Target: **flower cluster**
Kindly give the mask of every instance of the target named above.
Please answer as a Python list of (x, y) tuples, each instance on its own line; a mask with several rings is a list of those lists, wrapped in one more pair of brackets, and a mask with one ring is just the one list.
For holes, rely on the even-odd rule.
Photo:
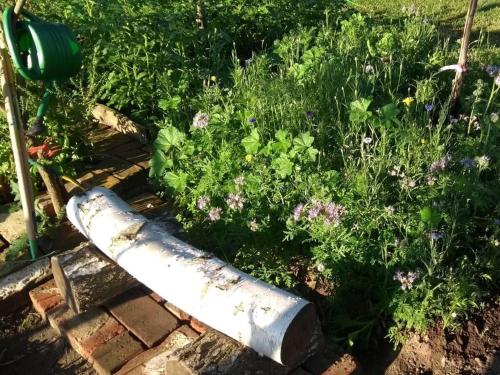
[(451, 156), (447, 155), (431, 164), (429, 171), (432, 173), (436, 173), (444, 171), (447, 167), (449, 163), (451, 160)]
[(207, 207), (210, 202), (210, 201), (209, 197), (205, 196), (201, 196), (203, 197), (198, 198), (196, 205), (199, 210), (203, 210)]
[(397, 271), (393, 279), (399, 281), (401, 284), (401, 289), (404, 290), (408, 290), (412, 288), (415, 281), (418, 277), (418, 273), (416, 272), (411, 272), (411, 271), (407, 273), (406, 274), (400, 271)]
[(220, 219), (222, 210), (222, 209), (217, 207), (209, 210), (208, 215), (208, 220), (213, 221), (217, 221)]
[[(325, 224), (330, 225), (338, 226), (340, 224), (342, 216), (346, 213), (345, 207), (341, 205), (333, 202), (323, 203), (319, 201), (313, 201), (311, 207), (307, 211), (307, 218), (312, 221), (318, 218), (323, 218)], [(296, 221), (300, 220), (304, 215), (305, 205), (301, 203), (297, 205), (294, 209), (292, 213), (293, 219)]]
[(193, 121), (193, 127), (197, 129), (203, 129), (207, 127), (209, 123), (209, 115), (205, 113), (199, 112), (194, 116)]
[(245, 200), (241, 194), (235, 193), (230, 193), (226, 201), (230, 209), (237, 210), (241, 210), (243, 207)]

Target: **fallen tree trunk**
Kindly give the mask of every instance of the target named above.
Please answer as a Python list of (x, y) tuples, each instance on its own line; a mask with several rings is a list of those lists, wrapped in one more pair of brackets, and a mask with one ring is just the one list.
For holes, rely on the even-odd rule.
[(85, 312), (92, 307), (97, 306), (138, 284), (137, 280), (115, 263), (110, 260), (89, 243), (84, 243), (74, 249), (57, 256), (51, 257), (52, 270), (54, 278), (62, 296), (68, 305), (74, 312), (79, 313)]
[(245, 374), (263, 374), (284, 375), (289, 373), (291, 369), (285, 366), (280, 365), (264, 357), (261, 357), (255, 352), (224, 335), (213, 330), (208, 330), (192, 343), (176, 350), (166, 361), (165, 371), (167, 374), (188, 375), (222, 375)]
[(282, 364), (289, 365), (299, 363), (305, 357), (314, 332), (316, 317), (314, 306), (306, 300), (256, 279), (238, 270), (210, 254), (199, 250), (172, 236), (162, 228), (134, 212), (130, 206), (110, 190), (98, 187), (72, 198), (67, 204), (67, 215), (70, 221), (102, 251), (137, 279), (165, 299), (200, 321)]
[(115, 129), (123, 134), (127, 134), (133, 137), (143, 144), (147, 144), (148, 142), (147, 132), (143, 126), (133, 121), (126, 116), (113, 109), (101, 104), (97, 104), (92, 110), (92, 114), (97, 121)]

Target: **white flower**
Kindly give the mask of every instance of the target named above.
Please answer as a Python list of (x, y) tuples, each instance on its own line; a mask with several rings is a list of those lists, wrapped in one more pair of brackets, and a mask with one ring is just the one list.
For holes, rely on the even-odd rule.
[(203, 129), (207, 127), (209, 123), (209, 115), (205, 113), (199, 112), (194, 116), (193, 121), (193, 127), (199, 129)]
[(250, 230), (253, 232), (259, 231), (258, 230), (260, 226), (257, 222), (256, 219), (253, 219), (248, 225)]
[(498, 113), (494, 112), (490, 114), (490, 118), (491, 122), (495, 123), (499, 120), (499, 116), (500, 117)]
[(320, 272), (324, 272), (325, 271), (325, 267), (323, 263), (319, 263), (316, 265), (316, 269)]
[(371, 144), (373, 140), (371, 137), (365, 137), (363, 141), (365, 144)]

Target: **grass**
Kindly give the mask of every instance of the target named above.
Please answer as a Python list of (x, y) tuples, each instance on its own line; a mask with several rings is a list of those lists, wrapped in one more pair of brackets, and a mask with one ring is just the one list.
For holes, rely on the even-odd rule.
[[(469, 2), (465, 0), (458, 1), (438, 0), (422, 0), (414, 3), (422, 13), (436, 20), (441, 29), (452, 36), (460, 35), (463, 28), (468, 7)], [(483, 31), (489, 33), (492, 42), (498, 45), (500, 41), (500, 2), (497, 0), (484, 0), (478, 2), (478, 8), (475, 16), (473, 30), (475, 32)], [(355, 0), (349, 1), (357, 10), (377, 15), (386, 15), (392, 18), (397, 18), (403, 15), (402, 7), (411, 5), (413, 3), (407, 0)]]

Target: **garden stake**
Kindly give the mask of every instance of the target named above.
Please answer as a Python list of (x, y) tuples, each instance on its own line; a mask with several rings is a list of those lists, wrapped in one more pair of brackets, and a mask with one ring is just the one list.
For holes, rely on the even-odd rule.
[(478, 0), (470, 0), (469, 6), (466, 18), (466, 22), (464, 27), (463, 36), (461, 40), (461, 45), (459, 58), (458, 63), (460, 69), (456, 69), (456, 73), (455, 78), (453, 82), (451, 97), (451, 106), (452, 112), (456, 112), (458, 101), (463, 83), (464, 75), (466, 71), (467, 59), (468, 47), (469, 49), (470, 36), (474, 18), (477, 7)]
[[(15, 85), (15, 78), (7, 47), (3, 28), (2, 27), (0, 38), (1, 76), (0, 81), (5, 102), (6, 115), (9, 127), (11, 142), (18, 180), (19, 190), (31, 256), (33, 260), (37, 257), (38, 246), (37, 241), (36, 218), (35, 214), (33, 194), (28, 165), (28, 160), (25, 141), (23, 124)], [(16, 5), (14, 14), (17, 18), (26, 0), (20, 0)]]

